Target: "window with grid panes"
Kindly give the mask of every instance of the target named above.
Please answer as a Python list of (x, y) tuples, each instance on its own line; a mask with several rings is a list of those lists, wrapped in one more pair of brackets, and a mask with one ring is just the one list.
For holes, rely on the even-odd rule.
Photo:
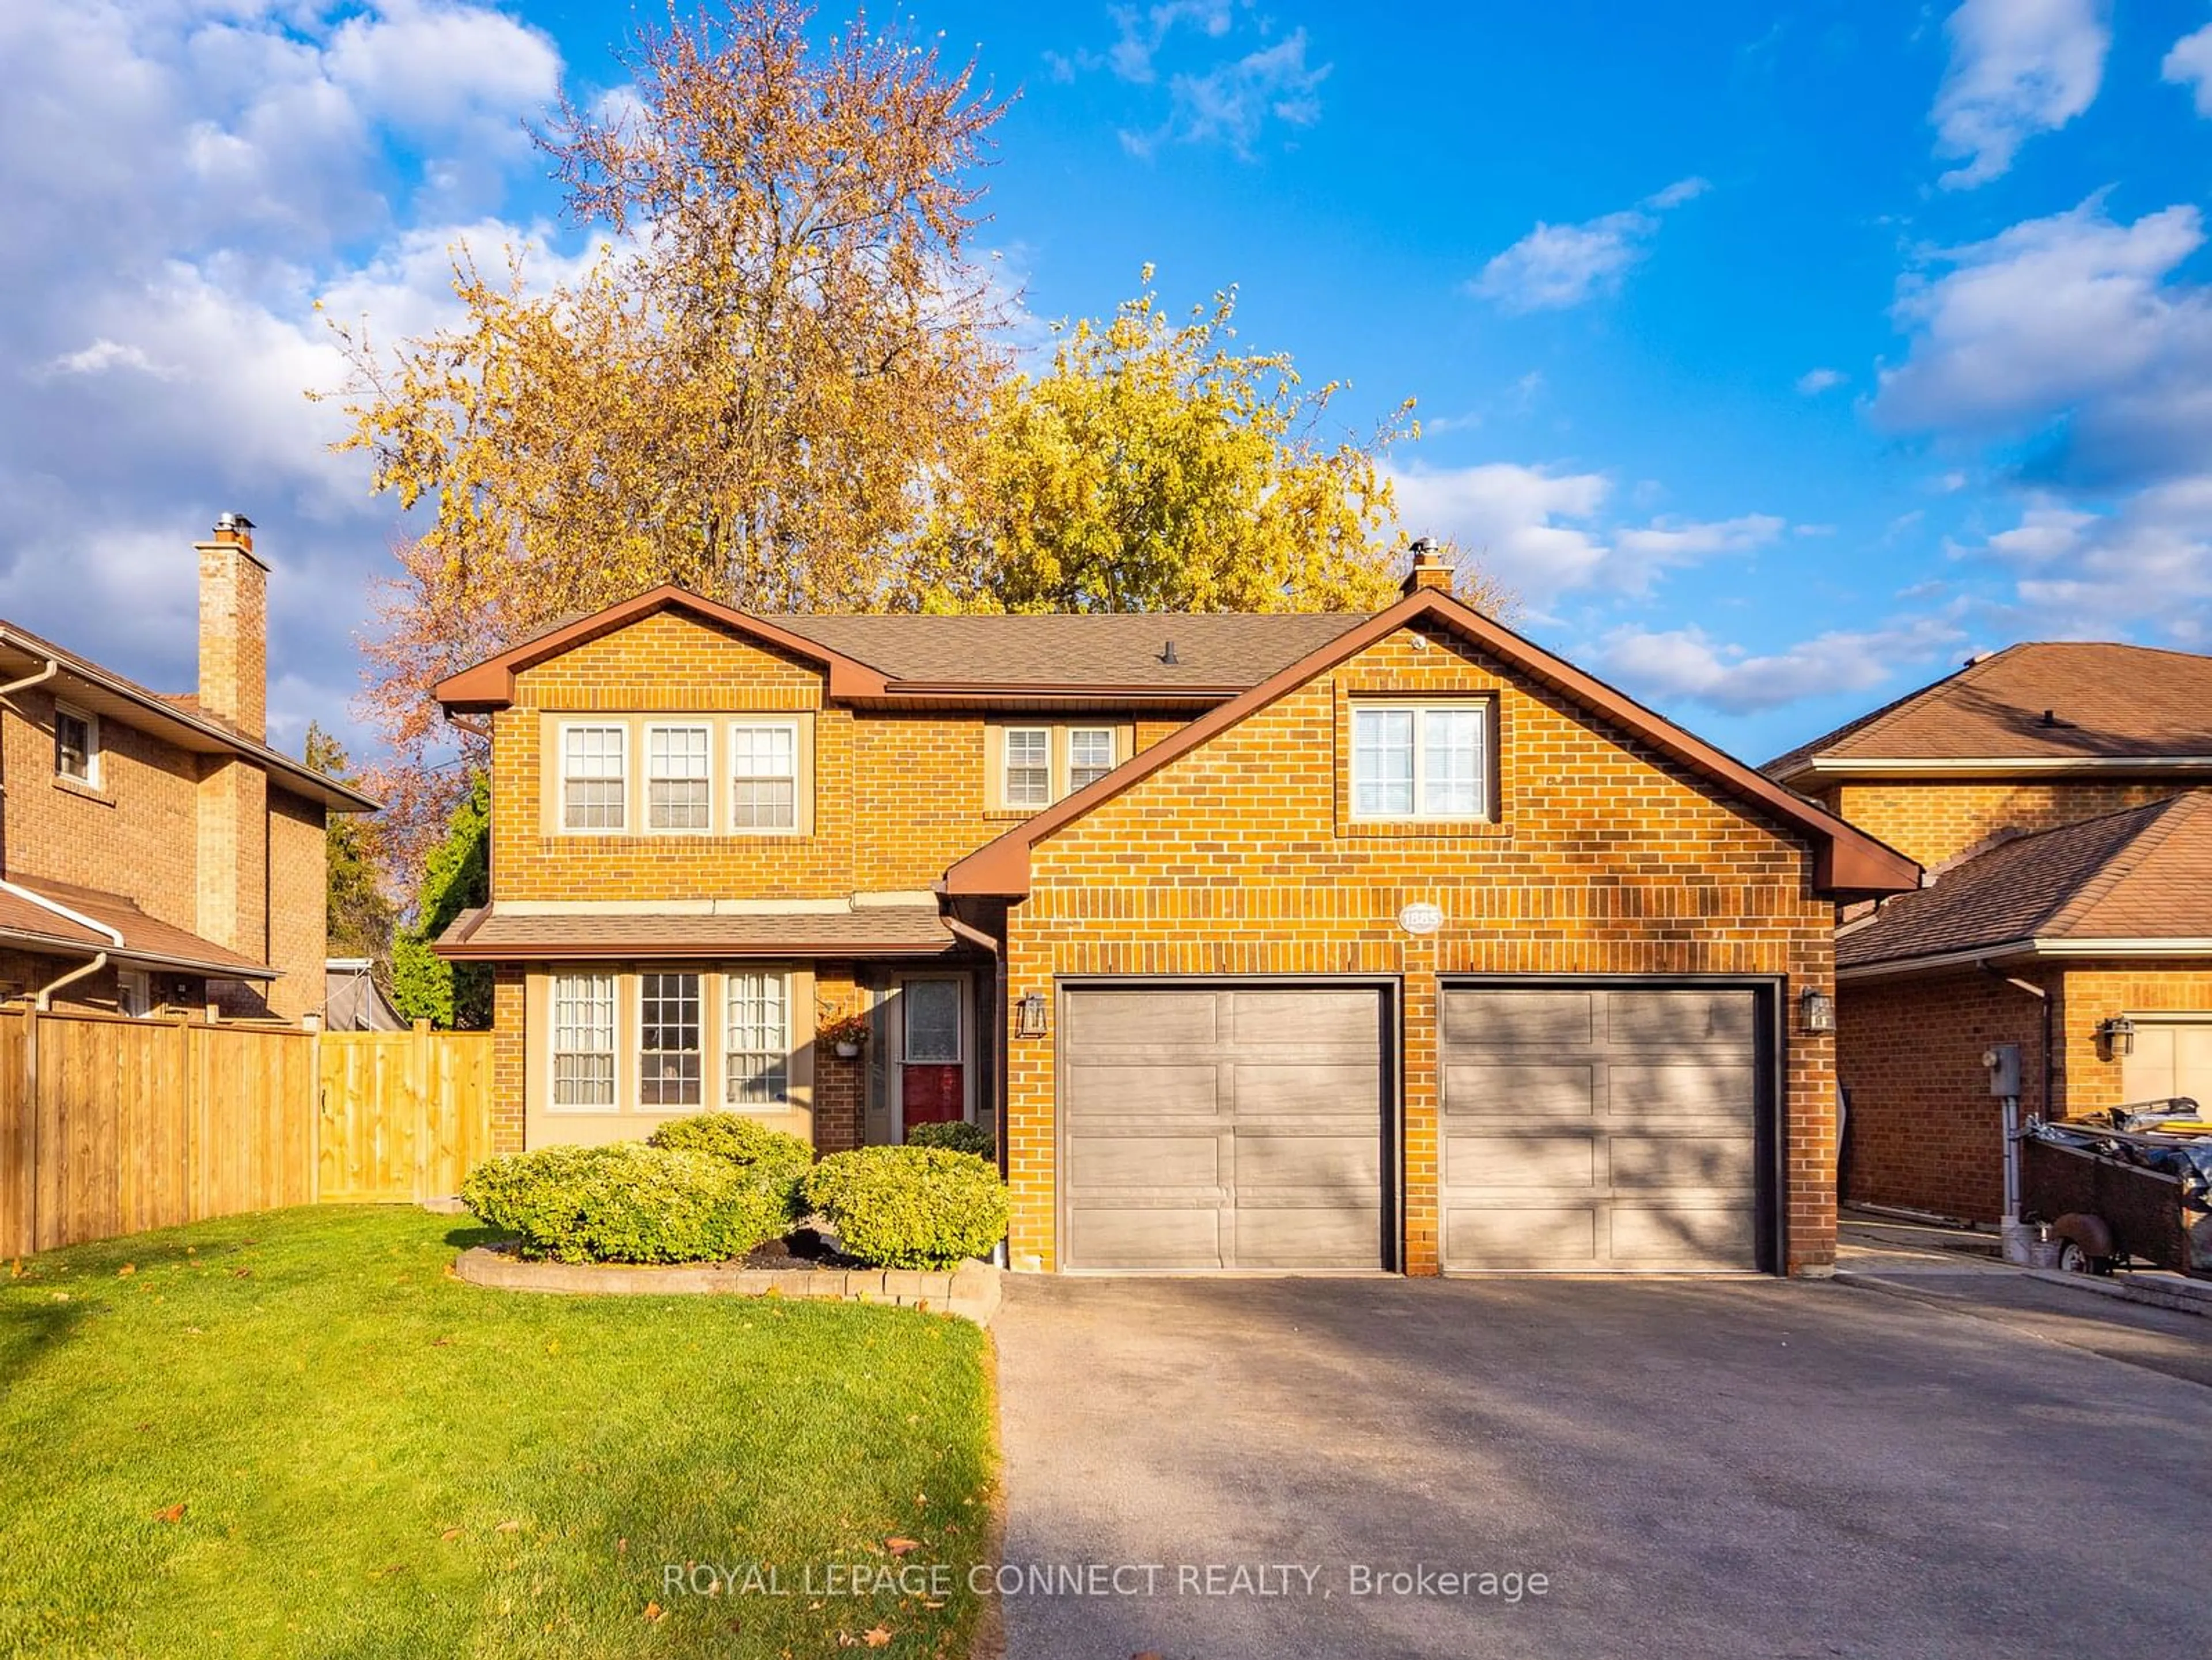
[(783, 974), (732, 971), (726, 975), (724, 1029), (726, 1105), (781, 1105), (788, 1097), (790, 1048), (787, 978)]
[(646, 1109), (696, 1107), (702, 1104), (702, 1064), (701, 976), (686, 972), (649, 972), (641, 976), (639, 1105)]
[(1113, 769), (1115, 763), (1115, 732), (1110, 728), (1073, 728), (1069, 733), (1069, 763), (1068, 793), (1080, 790)]
[(1050, 733), (1048, 728), (1006, 728), (1004, 733), (1004, 800), (1009, 807), (1043, 807), (1052, 803)]
[(647, 825), (653, 830), (704, 830), (712, 827), (708, 763), (710, 738), (708, 727), (698, 726), (651, 726), (647, 730)]
[(740, 830), (790, 829), (796, 828), (797, 776), (797, 728), (792, 722), (737, 724), (731, 728), (732, 825)]
[(556, 976), (553, 984), (553, 1105), (562, 1107), (612, 1107), (615, 1104), (616, 1055), (616, 991), (613, 976), (599, 974), (568, 974)]
[(562, 730), (562, 827), (571, 830), (622, 830), (625, 824), (627, 728), (611, 726), (568, 726)]

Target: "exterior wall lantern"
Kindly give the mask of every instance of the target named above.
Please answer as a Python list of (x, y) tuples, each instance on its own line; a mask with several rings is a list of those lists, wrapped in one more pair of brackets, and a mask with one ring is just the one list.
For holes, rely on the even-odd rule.
[(1031, 992), (1018, 1000), (1016, 1034), (1023, 1037), (1042, 1037), (1048, 1033), (1048, 1000), (1042, 992)]
[(1832, 1033), (1836, 1029), (1836, 1008), (1833, 996), (1818, 988), (1807, 988), (1800, 996), (1801, 1030), (1807, 1034)]
[(2122, 1060), (2132, 1054), (2136, 1030), (2133, 1022), (2123, 1014), (2106, 1019), (2096, 1030), (2108, 1060)]

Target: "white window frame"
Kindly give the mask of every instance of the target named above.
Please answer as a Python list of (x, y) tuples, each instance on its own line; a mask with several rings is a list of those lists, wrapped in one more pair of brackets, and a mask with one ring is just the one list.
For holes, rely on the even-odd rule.
[[(629, 762), (631, 747), (629, 724), (618, 719), (562, 721), (558, 727), (558, 741), (556, 820), (561, 834), (576, 836), (620, 836), (629, 834), (631, 790)], [(609, 732), (617, 735), (619, 770), (615, 781), (619, 786), (617, 799), (622, 820), (614, 825), (578, 825), (569, 823), (568, 787), (570, 782), (568, 739), (572, 733), (586, 731)], [(605, 775), (579, 776), (574, 781), (606, 782)]]
[[(723, 833), (734, 836), (789, 836), (800, 835), (806, 817), (800, 794), (807, 768), (801, 751), (802, 729), (799, 721), (785, 718), (750, 718), (729, 721), (726, 731), (725, 750), (728, 782)], [(769, 781), (787, 775), (738, 772), (738, 735), (742, 733), (777, 729), (789, 735), (791, 748), (791, 769), (787, 775), (791, 787), (791, 821), (782, 825), (740, 824), (737, 823), (740, 785), (750, 782)]]
[(149, 970), (143, 968), (122, 967), (118, 970), (118, 1012), (134, 1018), (150, 1018), (154, 1010), (152, 978)]
[[(644, 725), (641, 770), (641, 827), (647, 835), (710, 836), (714, 833), (716, 810), (714, 735), (711, 723), (696, 721), (653, 721)], [(654, 825), (653, 787), (659, 782), (704, 782), (706, 797), (705, 819), (696, 825)], [(654, 741), (657, 735), (672, 733), (697, 733), (702, 739), (702, 770), (696, 777), (659, 773), (653, 757)]]
[[(1347, 758), (1348, 815), (1353, 820), (1369, 823), (1487, 823), (1496, 821), (1496, 699), (1484, 696), (1457, 698), (1420, 701), (1382, 698), (1356, 701), (1350, 707), (1349, 755)], [(1399, 714), (1412, 717), (1412, 811), (1368, 812), (1361, 810), (1362, 753), (1359, 734), (1362, 714)], [(1433, 714), (1474, 714), (1478, 721), (1477, 801), (1473, 810), (1434, 810), (1424, 801), (1427, 786), (1425, 716)]]
[[(1050, 726), (1009, 725), (999, 728), (999, 797), (1009, 811), (1042, 811), (1060, 798), (1056, 791), (1054, 732)], [(1012, 783), (1015, 769), (1014, 743), (1016, 737), (1042, 739), (1043, 746), (1042, 765), (1024, 761), (1019, 769), (1024, 772), (1042, 771), (1043, 777), (1043, 798), (1036, 801), (1017, 799)]]
[[(55, 775), (70, 783), (94, 789), (101, 788), (101, 735), (100, 718), (95, 713), (57, 700), (54, 705), (53, 761)], [(84, 751), (86, 771), (81, 775), (64, 770), (62, 761), (61, 721), (65, 718), (82, 722), (87, 733)]]
[[(546, 1003), (548, 1035), (546, 1101), (549, 1112), (612, 1114), (621, 1110), (623, 976), (611, 971), (586, 970), (559, 970), (550, 976)], [(562, 1000), (563, 983), (576, 981), (604, 982), (604, 996), (591, 994), (592, 1005), (605, 1009), (605, 1049), (562, 1049)], [(607, 1064), (608, 1098), (604, 1102), (562, 1102), (560, 1062), (562, 1056), (605, 1057)]]
[[(793, 1040), (792, 976), (787, 971), (731, 965), (723, 970), (719, 1044), (721, 1067), (722, 1109), (738, 1112), (787, 1108), (792, 1101)], [(768, 1048), (737, 1048), (738, 1034), (766, 1030), (740, 1025), (735, 1007), (740, 994), (756, 982), (774, 987), (781, 1022), (780, 1037)], [(774, 1093), (763, 1098), (738, 1093), (739, 1085), (754, 1081), (738, 1064), (770, 1056), (775, 1059), (757, 1074), (762, 1081), (779, 1081)]]
[(1097, 780), (1092, 779), (1079, 786), (1076, 781), (1078, 739), (1085, 738), (1104, 739), (1107, 758), (1104, 766), (1095, 770), (1101, 778), (1119, 765), (1119, 736), (1117, 729), (1109, 726), (1073, 726), (1066, 732), (1066, 767), (1065, 794), (1071, 794)]
[[(635, 1110), (641, 1114), (670, 1116), (706, 1110), (709, 1094), (712, 1031), (708, 975), (697, 967), (645, 968), (632, 976), (635, 1024), (630, 1053)], [(692, 979), (696, 983), (696, 1022), (695, 1050), (660, 1049), (647, 1051), (644, 1042), (647, 1028), (646, 1004), (647, 982), (661, 977)], [(647, 1099), (644, 1061), (648, 1052), (656, 1055), (696, 1054), (697, 1059), (696, 1099), (689, 1103)]]

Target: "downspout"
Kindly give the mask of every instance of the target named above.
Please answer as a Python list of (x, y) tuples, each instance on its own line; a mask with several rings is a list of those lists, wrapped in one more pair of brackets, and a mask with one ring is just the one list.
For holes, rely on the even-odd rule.
[[(11, 881), (0, 878), (1, 890), (89, 931), (106, 937), (113, 949), (124, 946), (124, 937), (118, 930)], [(47, 983), (34, 994), (34, 1008), (40, 1012), (48, 1012), (53, 993), (104, 970), (110, 961), (110, 951), (104, 949), (97, 952), (90, 961)]]
[[(2025, 1231), (2020, 1221), (2021, 1177), (2017, 1098), (2006, 1098), (2002, 1157), (2002, 1188), (2004, 1197), (2004, 1217), (2001, 1225), (2006, 1261), (2025, 1262)], [(2049, 1118), (2052, 1104), (2051, 1062), (2052, 1034), (2051, 996), (2047, 988), (1997, 970), (1984, 959), (1977, 961), (1977, 968), (2005, 983), (2037, 998), (2040, 1005), (2040, 1089), (2044, 1118)]]

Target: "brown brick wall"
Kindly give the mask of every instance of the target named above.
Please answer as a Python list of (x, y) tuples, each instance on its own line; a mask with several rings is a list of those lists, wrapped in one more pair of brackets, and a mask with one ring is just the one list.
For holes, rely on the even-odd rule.
[[(517, 676), (514, 705), (495, 718), (495, 898), (536, 901), (614, 901), (738, 897), (765, 900), (839, 897), (855, 891), (927, 890), (958, 859), (1018, 822), (1018, 816), (988, 812), (986, 769), (989, 751), (986, 718), (976, 712), (856, 711), (826, 704), (820, 669), (695, 617), (663, 611)], [(811, 713), (814, 723), (814, 824), (811, 836), (546, 835), (544, 790), (553, 786), (543, 739), (545, 714), (591, 712), (647, 714)], [(1136, 722), (1136, 745), (1143, 748), (1182, 723), (1170, 719)], [(1080, 721), (1082, 711), (1057, 712), (1039, 720)], [(1125, 724), (1126, 716), (1090, 716), (1102, 724)]]
[(1972, 782), (1931, 780), (1836, 784), (1818, 793), (1837, 814), (1932, 869), (2002, 830), (2032, 831), (2073, 823), (2166, 798), (2194, 787), (2180, 781), (2069, 781)]
[[(1806, 848), (1749, 818), (1703, 781), (1443, 635), (1416, 650), (1401, 632), (1260, 713), (1058, 833), (1035, 849), (1032, 893), (1006, 922), (1012, 999), (1071, 975), (1379, 974), (1402, 976), (1406, 1267), (1417, 1274), (1437, 1269), (1436, 977), (1449, 972), (1757, 974), (1786, 976), (1785, 997), (1832, 982), (1831, 905), (1812, 895)], [(1413, 690), (1498, 696), (1501, 822), (1462, 834), (1346, 832), (1338, 809), (1351, 695)], [(1833, 1066), (1827, 1039), (1792, 1037), (1784, 1106), (1790, 1270), (1820, 1269), (1833, 1261)], [(1009, 1032), (1008, 1152), (1016, 1206), (1009, 1248), (1024, 1265), (1054, 1266), (1054, 1043)], [(1404, 935), (1394, 919), (1413, 900), (1437, 902), (1449, 920), (1432, 939)]]
[(525, 1006), (526, 975), (520, 964), (498, 964), (493, 970), (493, 1037), (491, 1134), (493, 1151), (500, 1153), (520, 1152), (525, 1146), (526, 1046), (528, 1041)]
[[(0, 875), (76, 885), (121, 895), (155, 917), (283, 970), (270, 992), (269, 1008), (289, 1019), (321, 1006), (325, 920), (324, 808), (269, 787), (266, 774), (251, 762), (194, 755), (111, 717), (100, 720), (100, 782), (95, 789), (59, 781), (54, 767), (53, 696), (42, 687), (16, 694), (0, 714)], [(112, 1008), (115, 982), (112, 973), (68, 988), (61, 1001)], [(18, 976), (33, 987), (59, 973), (64, 959), (49, 958)], [(240, 1008), (260, 1009), (258, 994), (248, 992)]]
[(2124, 1103), (2122, 1065), (2101, 1054), (2096, 1028), (2107, 1018), (2127, 1012), (2212, 1011), (2212, 969), (2200, 962), (2148, 960), (2139, 961), (2094, 961), (2065, 967), (2063, 977), (2063, 998), (2058, 1012), (2066, 1116), (2081, 1117)]
[[(1850, 1098), (1850, 1154), (1844, 1196), (1849, 1201), (1897, 1206), (1992, 1223), (2002, 1213), (2002, 1144), (1999, 1102), (1990, 1095), (1982, 1056), (1996, 1043), (2018, 1043), (2022, 1060), (2022, 1113), (2051, 1116), (2063, 1083), (2043, 1078), (2042, 1006), (2036, 997), (1990, 975), (1972, 970), (1903, 980), (1844, 983), (1839, 991), (1838, 1073)], [(2058, 976), (2033, 969), (2016, 971), (2020, 977), (2056, 992)]]
[[(826, 1154), (862, 1146), (868, 1055), (866, 1051), (850, 1061), (839, 1058), (830, 1043), (817, 1042), (813, 1059), (814, 1137), (817, 1152)], [(850, 1014), (866, 1012), (866, 994), (855, 979), (851, 964), (817, 964), (815, 985), (818, 1026)]]

